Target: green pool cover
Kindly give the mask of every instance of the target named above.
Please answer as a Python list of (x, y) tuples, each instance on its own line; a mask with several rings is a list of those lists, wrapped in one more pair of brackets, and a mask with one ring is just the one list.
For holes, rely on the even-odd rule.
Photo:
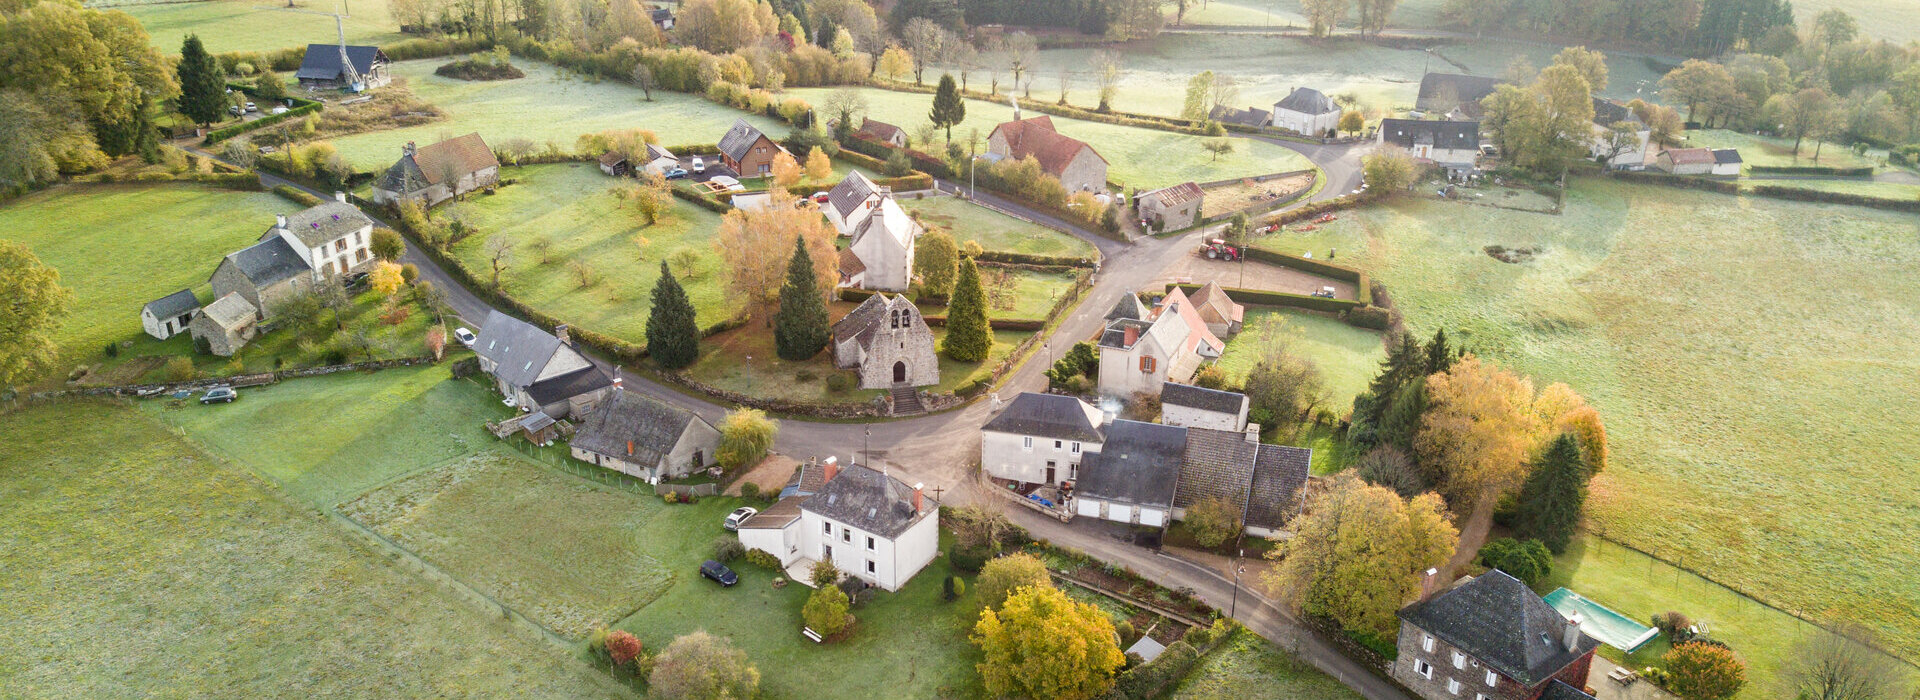
[(1580, 615), (1582, 631), (1604, 643), (1626, 652), (1632, 652), (1657, 635), (1657, 630), (1640, 624), (1629, 618), (1586, 598), (1566, 588), (1562, 587), (1545, 596), (1543, 600), (1568, 619)]

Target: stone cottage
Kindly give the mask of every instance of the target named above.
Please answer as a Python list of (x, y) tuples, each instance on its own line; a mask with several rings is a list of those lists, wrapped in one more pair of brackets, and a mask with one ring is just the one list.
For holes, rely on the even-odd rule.
[(1578, 615), (1570, 621), (1522, 582), (1496, 569), (1446, 591), (1439, 591), (1438, 573), (1430, 569), (1422, 584), (1422, 599), (1399, 610), (1400, 627), (1391, 676), (1425, 700), (1472, 698), (1479, 700), (1528, 700), (1546, 698), (1592, 698), (1584, 693), (1593, 656), (1601, 642), (1583, 633)]
[(204, 341), (209, 352), (217, 356), (230, 357), (257, 335), (258, 314), (255, 308), (239, 293), (228, 293), (202, 309), (189, 324), (189, 330), (197, 345)]
[(1204, 193), (1196, 183), (1187, 182), (1181, 184), (1138, 194), (1136, 198), (1140, 219), (1157, 230), (1167, 230), (1183, 228), (1198, 223), (1203, 204)]
[(500, 164), (493, 152), (477, 132), (418, 148), (411, 141), (403, 146), (402, 157), (375, 182), (371, 199), (375, 204), (390, 205), (405, 201), (415, 201), (429, 207), (466, 193), (491, 187), (498, 183)]
[(192, 318), (201, 307), (196, 297), (190, 289), (182, 289), (174, 293), (148, 303), (142, 307), (141, 317), (143, 328), (149, 335), (159, 340), (165, 340), (178, 333), (185, 332)]
[(1108, 162), (1087, 144), (1057, 132), (1049, 116), (1044, 115), (1020, 120), (1016, 111), (1016, 120), (998, 124), (988, 136), (987, 152), (990, 160), (1035, 158), (1043, 171), (1059, 179), (1068, 193), (1106, 191)]
[(271, 318), (276, 307), (298, 293), (350, 273), (367, 271), (376, 261), (369, 248), (374, 221), (345, 200), (345, 193), (335, 193), (335, 198), (291, 215), (280, 215), (254, 246), (229, 254), (217, 267), (210, 280), (215, 298), (237, 292), (253, 306), (263, 321)]
[(714, 465), (719, 433), (711, 424), (691, 412), (633, 392), (621, 390), (617, 379), (613, 392), (581, 420), (580, 428), (570, 443), (571, 454), (577, 459), (609, 468), (652, 483), (685, 476)]
[(939, 383), (939, 366), (931, 332), (917, 308), (903, 296), (875, 293), (832, 326), (835, 367), (856, 370), (860, 377), (860, 386), (865, 389), (929, 386)]

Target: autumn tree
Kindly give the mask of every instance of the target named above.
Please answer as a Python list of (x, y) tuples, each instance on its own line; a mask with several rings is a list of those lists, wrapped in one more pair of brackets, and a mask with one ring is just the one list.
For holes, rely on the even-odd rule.
[(1592, 473), (1585, 463), (1576, 437), (1569, 433), (1562, 433), (1551, 441), (1545, 450), (1534, 462), (1532, 470), (1519, 495), (1519, 532), (1543, 542), (1554, 554), (1564, 552), (1579, 525), (1587, 495), (1587, 485)]
[(784, 189), (798, 183), (804, 175), (805, 171), (792, 155), (785, 150), (781, 150), (774, 158), (770, 168), (774, 187)]
[[(818, 212), (782, 207), (770, 207), (755, 211), (733, 209), (723, 217), (714, 245), (726, 265), (728, 292), (766, 323), (772, 320), (766, 313), (777, 309), (782, 290), (789, 276), (791, 257), (771, 252), (791, 250), (798, 244), (806, 249), (814, 280), (837, 280), (837, 257), (834, 245), (836, 233)], [(814, 291), (823, 297), (827, 290), (818, 286)]]
[(1301, 0), (1301, 9), (1310, 22), (1310, 35), (1316, 38), (1322, 38), (1331, 35), (1340, 21), (1344, 20), (1348, 12), (1348, 0)]
[(1690, 59), (1661, 78), (1660, 83), (1662, 94), (1668, 101), (1686, 105), (1685, 121), (1694, 122), (1697, 106), (1714, 101), (1721, 96), (1735, 92), (1733, 77), (1726, 67), (1713, 62), (1696, 59)]
[(1227, 138), (1210, 138), (1201, 141), (1202, 149), (1211, 154), (1210, 162), (1216, 162), (1220, 156), (1233, 153), (1235, 149), (1234, 141)]
[(7, 302), (0, 305), (0, 388), (31, 378), (53, 364), (58, 356), (58, 348), (52, 339), (74, 296), (59, 284), (60, 276), (57, 270), (43, 264), (24, 243), (0, 239), (0, 298)]
[(1560, 51), (1551, 61), (1551, 65), (1566, 65), (1575, 69), (1584, 78), (1592, 92), (1603, 92), (1609, 84), (1609, 70), (1604, 53), (1581, 46), (1569, 46)]
[(402, 271), (400, 266), (391, 261), (382, 260), (374, 266), (370, 273), (369, 278), (370, 287), (381, 296), (390, 300), (404, 283)]
[(229, 104), (225, 81), (216, 58), (208, 53), (198, 35), (189, 34), (183, 42), (180, 59), (176, 69), (181, 91), (178, 100), (178, 108), (181, 114), (204, 127), (225, 118)]
[(977, 666), (988, 694), (997, 697), (1019, 696), (1065, 700), (1085, 700), (1101, 696), (1112, 687), (1114, 673), (1125, 663), (1111, 620), (1095, 606), (1073, 600), (1054, 587), (1024, 587), (1008, 597), (1000, 610), (984, 610), (970, 638), (984, 653), (984, 661)]
[(1511, 156), (1517, 165), (1539, 172), (1556, 172), (1587, 154), (1594, 112), (1591, 89), (1581, 69), (1570, 63), (1557, 63), (1541, 71), (1537, 79), (1525, 88), (1504, 84), (1482, 101), (1485, 112), (1484, 123), (1502, 154)]
[(1426, 378), (1429, 405), (1413, 444), (1420, 459), (1434, 471), (1445, 494), (1462, 508), (1473, 508), (1480, 498), (1513, 492), (1528, 477), (1526, 467), (1542, 425), (1533, 409), (1534, 388), (1530, 380), (1468, 355), (1447, 371)]
[(948, 305), (947, 332), (941, 343), (941, 350), (949, 357), (960, 362), (980, 362), (986, 358), (994, 342), (986, 311), (985, 296), (977, 266), (971, 256), (959, 260), (957, 279)]
[(1359, 14), (1358, 23), (1359, 29), (1362, 33), (1377, 36), (1383, 31), (1400, 0), (1354, 0)]
[(727, 413), (718, 427), (720, 436), (714, 455), (716, 462), (725, 470), (729, 471), (758, 463), (771, 448), (779, 432), (778, 422), (767, 417), (763, 410), (749, 408), (738, 408)]
[(395, 230), (384, 227), (376, 227), (372, 232), (369, 243), (369, 249), (372, 254), (383, 261), (396, 261), (404, 255), (406, 249), (404, 240)]
[(757, 695), (760, 675), (744, 653), (733, 646), (726, 638), (712, 636), (703, 629), (678, 637), (655, 658), (654, 667), (647, 679), (649, 697), (671, 700), (708, 700), (718, 698), (751, 698)]
[(1776, 95), (1769, 99), (1762, 109), (1770, 121), (1778, 124), (1781, 135), (1795, 138), (1793, 153), (1797, 156), (1804, 139), (1810, 136), (1819, 136), (1835, 117), (1831, 94), (1819, 87), (1808, 87), (1792, 93)]
[(697, 323), (696, 312), (684, 290), (663, 259), (660, 274), (651, 293), (649, 315), (645, 330), (648, 353), (654, 362), (664, 369), (672, 370), (686, 367), (697, 359), (700, 333)]
[(896, 46), (887, 48), (882, 54), (876, 66), (876, 74), (890, 81), (897, 82), (912, 70), (913, 62), (912, 54), (904, 49)]
[(992, 559), (983, 566), (975, 583), (976, 603), (984, 609), (996, 609), (1012, 594), (1024, 587), (1051, 587), (1052, 583), (1044, 562), (1031, 554), (1014, 553)]
[(1842, 623), (1829, 629), (1824, 629), (1798, 644), (1782, 677), (1783, 697), (1794, 697), (1803, 700), (1901, 700), (1907, 675), (1898, 662), (1873, 646), (1871, 632), (1863, 626), (1852, 623)]
[(964, 120), (966, 111), (965, 102), (962, 98), (951, 74), (943, 73), (934, 97), (929, 117), (932, 124), (943, 129), (947, 141), (952, 142), (951, 128)]
[(1377, 447), (1363, 455), (1355, 466), (1356, 474), (1367, 483), (1388, 488), (1405, 498), (1410, 498), (1428, 490), (1424, 477), (1404, 452), (1393, 446)]
[(831, 638), (848, 628), (855, 618), (849, 611), (849, 597), (836, 585), (819, 586), (809, 597), (802, 609), (802, 614), (808, 628), (826, 638)]
[(822, 182), (830, 180), (833, 173), (831, 160), (819, 146), (813, 146), (809, 152), (805, 164), (806, 177), (810, 180), (817, 182)]
[(1443, 565), (1452, 555), (1459, 537), (1439, 497), (1428, 493), (1406, 501), (1387, 488), (1367, 485), (1349, 471), (1334, 476), (1327, 489), (1312, 496), (1302, 514), (1293, 520), (1294, 538), (1277, 541), (1267, 556), (1278, 563), (1261, 577), (1269, 590), (1299, 612), (1334, 619), (1347, 630), (1389, 638), (1398, 628), (1395, 611), (1416, 597), (1424, 570)]
[(1098, 104), (1096, 111), (1103, 113), (1111, 112), (1111, 102), (1117, 93), (1117, 89), (1123, 66), (1120, 53), (1109, 50), (1101, 50), (1093, 55), (1092, 63), (1098, 92)]
[(625, 666), (639, 656), (642, 649), (642, 644), (640, 640), (630, 633), (623, 630), (613, 630), (608, 632), (605, 641), (605, 646), (610, 659), (615, 666)]
[(945, 299), (952, 293), (958, 272), (959, 251), (951, 235), (943, 229), (930, 229), (915, 242), (913, 273), (921, 279), (921, 289), (924, 295)]
[(1216, 548), (1233, 539), (1243, 529), (1242, 510), (1231, 500), (1223, 495), (1199, 501), (1188, 508), (1184, 522), (1198, 544), (1207, 549)]
[(1249, 402), (1249, 420), (1273, 430), (1292, 431), (1303, 425), (1326, 400), (1326, 390), (1318, 367), (1309, 359), (1294, 352), (1288, 334), (1277, 324), (1269, 324), (1261, 330), (1259, 338), (1260, 359), (1247, 376), (1242, 389)]
[(770, 7), (763, 17), (752, 0), (686, 0), (681, 6), (675, 20), (674, 34), (676, 38), (713, 54), (725, 54), (751, 45), (762, 37), (772, 35), (777, 26), (773, 21)]
[(1348, 132), (1350, 136), (1355, 136), (1365, 128), (1365, 116), (1360, 110), (1346, 110), (1342, 115), (1336, 127), (1337, 130)]
[(923, 85), (923, 75), (926, 64), (941, 54), (945, 47), (957, 39), (938, 23), (923, 17), (916, 17), (906, 20), (899, 30), (899, 34), (911, 57), (912, 70), (916, 85)]
[(1389, 146), (1378, 149), (1362, 158), (1363, 180), (1371, 191), (1385, 195), (1395, 195), (1409, 190), (1418, 178), (1420, 167), (1411, 154), (1404, 149), (1396, 146)]
[(1730, 649), (1724, 646), (1699, 642), (1689, 642), (1674, 646), (1664, 657), (1669, 677), (1667, 688), (1685, 700), (1724, 700), (1734, 697), (1746, 683), (1745, 663)]
[(774, 319), (774, 333), (777, 352), (781, 358), (792, 361), (807, 360), (824, 348), (830, 338), (829, 317), (823, 298), (817, 271), (811, 259), (804, 239), (796, 238), (794, 250), (790, 258), (785, 282), (781, 289), (779, 299), (780, 308)]

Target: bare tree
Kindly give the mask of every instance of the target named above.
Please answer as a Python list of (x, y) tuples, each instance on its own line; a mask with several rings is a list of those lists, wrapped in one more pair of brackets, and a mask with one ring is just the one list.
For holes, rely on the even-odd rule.
[(1909, 679), (1897, 661), (1871, 647), (1871, 632), (1859, 624), (1843, 623), (1801, 642), (1783, 679), (1785, 686), (1783, 696), (1811, 700), (1894, 700), (1905, 697), (1903, 687)]
[(643, 90), (646, 101), (652, 102), (651, 90), (658, 86), (658, 82), (653, 73), (652, 69), (643, 61), (635, 65), (631, 73), (631, 77), (635, 85)]
[(506, 155), (509, 164), (516, 164), (535, 153), (539, 147), (529, 139), (518, 137), (513, 137), (500, 142), (499, 149), (502, 154)]
[(489, 257), (489, 261), (492, 267), (492, 286), (496, 289), (501, 288), (500, 275), (510, 262), (515, 244), (514, 240), (501, 234), (495, 234), (487, 239), (485, 246), (485, 250)]
[(852, 121), (856, 115), (865, 113), (868, 109), (867, 101), (860, 92), (851, 88), (843, 87), (834, 90), (827, 95), (822, 105), (823, 110), (843, 128), (848, 129), (856, 128)]
[(1099, 92), (1099, 104), (1096, 111), (1107, 112), (1111, 110), (1111, 102), (1117, 91), (1117, 85), (1122, 69), (1121, 55), (1117, 52), (1108, 50), (1095, 52), (1092, 61)]
[(1068, 104), (1068, 93), (1071, 83), (1071, 72), (1067, 67), (1063, 66), (1058, 70), (1058, 83), (1059, 93), (1058, 104), (1064, 106)]
[(962, 93), (968, 89), (968, 79), (970, 72), (980, 68), (979, 52), (969, 43), (963, 40), (951, 42), (945, 53), (946, 62), (955, 67), (959, 74)]
[[(1008, 69), (1012, 74), (1015, 86), (1019, 88), (1025, 86), (1030, 87), (1030, 82), (1023, 82), (1023, 77), (1031, 70), (1038, 51), (1037, 40), (1029, 33), (1016, 31), (1006, 36), (1004, 59)], [(1025, 96), (1030, 97), (1030, 91)]]
[(901, 37), (913, 59), (913, 71), (916, 85), (923, 85), (923, 74), (926, 64), (940, 56), (945, 47), (954, 40), (953, 36), (944, 28), (926, 17), (916, 17), (907, 21), (900, 31)]
[(1209, 92), (1212, 107), (1229, 106), (1240, 98), (1236, 81), (1230, 76), (1223, 73), (1214, 73)]

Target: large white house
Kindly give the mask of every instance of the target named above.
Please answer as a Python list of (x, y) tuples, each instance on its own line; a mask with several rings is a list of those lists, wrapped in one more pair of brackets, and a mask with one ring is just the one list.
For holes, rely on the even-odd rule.
[(1143, 318), (1132, 318), (1120, 308), (1116, 308), (1098, 342), (1100, 363), (1098, 385), (1101, 393), (1110, 396), (1128, 396), (1138, 393), (1158, 394), (1166, 381), (1189, 382), (1205, 360), (1219, 357), (1225, 346), (1208, 328), (1193, 304), (1181, 289), (1175, 287)]
[(841, 252), (839, 265), (842, 286), (889, 291), (905, 291), (911, 283), (916, 240), (925, 230), (893, 198), (890, 191), (854, 171), (828, 192), (828, 200), (823, 209), (826, 216), (841, 234), (852, 238), (850, 245)]
[(1444, 168), (1451, 174), (1471, 172), (1477, 167), (1480, 141), (1480, 124), (1476, 121), (1429, 121), (1398, 119), (1383, 119), (1379, 125), (1376, 140), (1380, 144), (1392, 144), (1405, 149), (1416, 159), (1430, 162)]
[(740, 525), (739, 536), (744, 546), (774, 554), (785, 568), (811, 561), (828, 561), (847, 574), (888, 591), (897, 591), (938, 554), (938, 503), (925, 495), (923, 484), (908, 485), (886, 473), (858, 464), (841, 465), (831, 456), (820, 463), (823, 479), (816, 493), (790, 496)]
[(334, 198), (291, 215), (279, 215), (253, 246), (226, 255), (209, 280), (216, 299), (235, 292), (256, 309), (258, 320), (269, 320), (280, 305), (302, 291), (347, 274), (368, 270), (376, 260), (369, 250), (374, 222), (356, 207), (346, 202), (345, 192), (336, 192)]
[(1325, 137), (1336, 130), (1342, 113), (1340, 106), (1325, 94), (1312, 88), (1302, 87), (1295, 89), (1283, 99), (1275, 103), (1271, 122), (1273, 126), (1313, 137)]
[(1031, 484), (1057, 485), (1064, 481), (1078, 482), (1081, 462), (1087, 453), (1099, 451), (1104, 439), (1102, 432), (1103, 414), (1098, 408), (1071, 396), (1026, 392), (1016, 397), (982, 428), (981, 461), (983, 470), (991, 477)]

